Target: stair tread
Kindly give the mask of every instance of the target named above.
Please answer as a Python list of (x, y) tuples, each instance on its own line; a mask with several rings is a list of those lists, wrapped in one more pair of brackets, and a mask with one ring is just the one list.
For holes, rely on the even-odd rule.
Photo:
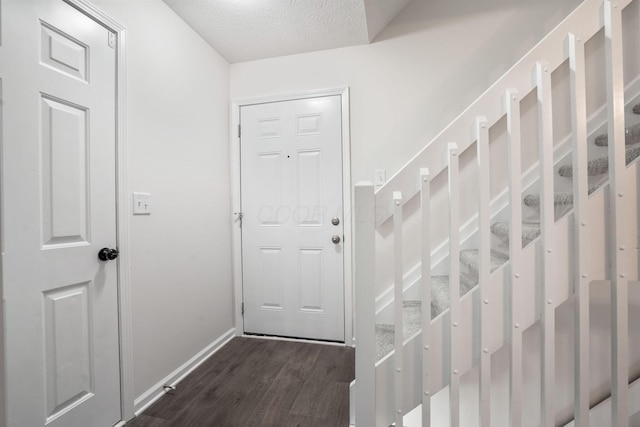
[[(431, 317), (433, 319), (438, 315), (449, 307), (449, 276), (431, 276), (431, 283), (432, 292)], [(405, 340), (409, 338), (421, 329), (422, 317), (422, 302), (419, 300), (405, 300), (403, 303), (403, 336)], [(376, 324), (376, 360), (379, 360), (394, 349), (395, 338), (395, 326), (391, 324)], [(464, 295), (476, 285), (467, 283), (461, 280), (460, 287), (460, 296)]]
[[(460, 251), (460, 262), (476, 273), (479, 271), (479, 249), (469, 249)], [(495, 250), (491, 250), (491, 271), (493, 272), (501, 266), (508, 261), (508, 256), (500, 252)]]
[[(640, 142), (640, 123), (625, 128), (625, 145), (632, 145)], [(601, 134), (596, 137), (594, 143), (598, 146), (608, 146), (608, 134), (604, 133), (606, 134)]]
[[(587, 172), (590, 176), (600, 175), (608, 172), (608, 168), (609, 158), (606, 156), (605, 156), (588, 161)], [(625, 159), (627, 165), (640, 156), (640, 143), (635, 143), (637, 144), (627, 146), (625, 152)], [(558, 171), (558, 175), (565, 177), (573, 177), (573, 165), (562, 165)]]
[[(420, 330), (421, 326), (421, 301), (403, 301), (403, 340), (407, 339)], [(395, 335), (395, 326), (391, 324), (376, 324), (376, 360), (379, 360), (394, 349)]]
[[(522, 222), (522, 246), (524, 247), (532, 241), (536, 239), (540, 234), (540, 223), (532, 222)], [(502, 221), (491, 224), (491, 229), (492, 233), (508, 241), (509, 237), (509, 232), (510, 222), (506, 221)]]
[[(554, 195), (554, 205), (573, 205), (573, 192), (556, 192)], [(532, 207), (540, 205), (540, 194), (530, 194), (524, 197), (523, 202), (526, 206)], [(588, 193), (589, 195), (596, 191), (601, 185), (591, 185), (588, 189)]]

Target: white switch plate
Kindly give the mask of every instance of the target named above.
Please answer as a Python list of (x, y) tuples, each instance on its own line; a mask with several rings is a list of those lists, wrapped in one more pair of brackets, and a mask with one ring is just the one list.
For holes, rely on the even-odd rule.
[(133, 215), (150, 215), (151, 211), (150, 204), (150, 193), (146, 193), (134, 192), (133, 195)]
[(384, 185), (386, 181), (386, 170), (375, 170), (375, 176), (374, 185), (379, 186)]

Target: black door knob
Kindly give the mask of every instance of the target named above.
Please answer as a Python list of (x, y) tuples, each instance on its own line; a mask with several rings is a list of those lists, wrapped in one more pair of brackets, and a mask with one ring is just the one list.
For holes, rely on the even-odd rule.
[(119, 251), (117, 249), (103, 248), (98, 252), (98, 258), (103, 261), (115, 260), (118, 256), (119, 255)]

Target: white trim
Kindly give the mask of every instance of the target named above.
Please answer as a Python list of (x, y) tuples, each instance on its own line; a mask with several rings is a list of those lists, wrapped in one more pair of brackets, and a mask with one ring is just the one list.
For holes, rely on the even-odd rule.
[(118, 305), (119, 327), (121, 412), (122, 422), (134, 418), (134, 392), (132, 318), (131, 300), (130, 265), (129, 214), (130, 210), (128, 192), (126, 122), (127, 115), (126, 104), (126, 28), (86, 0), (63, 0), (66, 2), (117, 34), (116, 59), (117, 66), (116, 73), (116, 135), (117, 201), (117, 244), (120, 254), (118, 261)]
[(240, 104), (232, 101), (230, 116), (230, 164), (231, 204), (232, 210), (231, 219), (232, 241), (233, 282), (234, 290), (234, 305), (235, 325), (237, 334), (242, 335), (244, 331), (244, 320), (241, 306), (243, 301), (242, 292), (242, 249), (241, 230), (237, 214), (241, 208), (240, 165), (240, 138), (237, 131), (240, 121)]
[(174, 387), (187, 376), (236, 336), (236, 329), (232, 328), (226, 332), (170, 374), (149, 389), (136, 399), (134, 403), (135, 415), (139, 415), (159, 399), (166, 394), (164, 386), (167, 385)]
[[(7, 415), (6, 372), (6, 347), (5, 343), (6, 337), (6, 302), (4, 298), (5, 293), (4, 288), (4, 267), (5, 243), (3, 230), (5, 230), (5, 186), (4, 171), (0, 172), (0, 295), (2, 296), (0, 302), (0, 320), (3, 326), (0, 330), (0, 425), (6, 424), (8, 420)], [(0, 164), (3, 164), (4, 149), (5, 145), (4, 136), (4, 115), (3, 106), (4, 102), (0, 102)], [(3, 93), (3, 79), (0, 75), (0, 100), (4, 100)], [(0, 29), (0, 49), (2, 46), (2, 32)]]
[(240, 107), (265, 103), (338, 95), (341, 96), (342, 120), (342, 146), (343, 182), (344, 236), (343, 244), (344, 254), (344, 303), (345, 345), (353, 346), (354, 340), (353, 315), (353, 255), (352, 246), (353, 234), (352, 225), (355, 213), (351, 208), (352, 194), (351, 182), (350, 129), (350, 93), (348, 87), (340, 88), (307, 91), (290, 94), (284, 94), (236, 100), (231, 100), (230, 122), (230, 149), (232, 208), (231, 222), (232, 232), (232, 243), (235, 322), (237, 333), (242, 336), (244, 329), (244, 321), (241, 313), (242, 293), (242, 259), (241, 232), (237, 216), (233, 213), (240, 212), (241, 189), (240, 184), (240, 138), (238, 134), (238, 126), (240, 122)]
[[(350, 116), (350, 94), (348, 86), (340, 92), (341, 100), (343, 153), (342, 151), (343, 171), (343, 208), (345, 212), (345, 219), (343, 226), (343, 235), (351, 238), (343, 238), (343, 248), (345, 252), (344, 273), (344, 305), (345, 327), (345, 345), (349, 346), (353, 346), (355, 341), (355, 331), (353, 326), (355, 321), (355, 313), (353, 307), (354, 298), (353, 297), (353, 244), (354, 236), (352, 226), (355, 220), (355, 211), (351, 209), (352, 203), (351, 169)], [(346, 220), (347, 216), (350, 220)]]

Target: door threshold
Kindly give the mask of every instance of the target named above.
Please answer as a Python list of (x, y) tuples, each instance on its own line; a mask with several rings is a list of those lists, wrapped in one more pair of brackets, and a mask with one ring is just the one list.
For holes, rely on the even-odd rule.
[(245, 333), (241, 336), (247, 338), (263, 339), (279, 341), (298, 342), (302, 342), (307, 343), (328, 345), (337, 346), (345, 346), (345, 342), (341, 341), (323, 340), (306, 338), (282, 336), (261, 334), (255, 333)]

